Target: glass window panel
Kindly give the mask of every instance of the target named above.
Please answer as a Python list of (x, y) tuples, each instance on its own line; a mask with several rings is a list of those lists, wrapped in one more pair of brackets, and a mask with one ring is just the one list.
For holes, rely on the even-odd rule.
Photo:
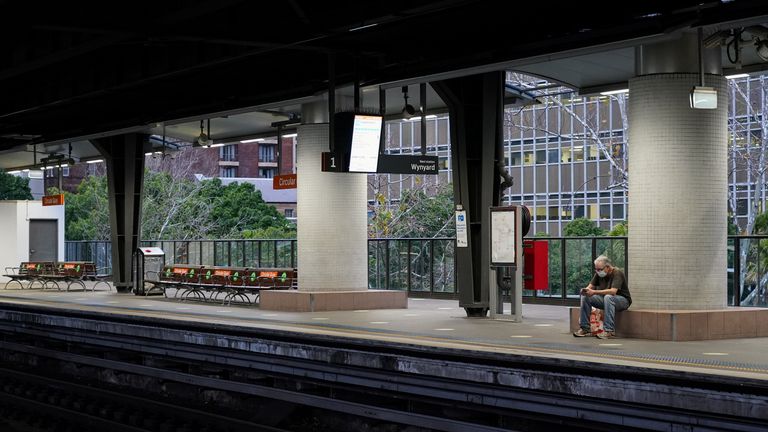
[(524, 164), (527, 165), (533, 165), (534, 163), (534, 153), (531, 151), (525, 151), (523, 155)]
[(559, 150), (557, 149), (552, 149), (548, 150), (547, 162), (550, 163), (557, 163), (559, 160)]
[(622, 220), (625, 218), (624, 211), (624, 205), (622, 204), (614, 204), (613, 207), (613, 218), (616, 219)]

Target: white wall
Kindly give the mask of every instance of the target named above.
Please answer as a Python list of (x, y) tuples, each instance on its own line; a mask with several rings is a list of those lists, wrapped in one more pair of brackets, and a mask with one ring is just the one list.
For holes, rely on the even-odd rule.
[[(29, 219), (54, 219), (58, 221), (58, 260), (63, 261), (65, 248), (65, 227), (64, 206), (49, 206), (43, 207), (41, 201), (0, 201), (0, 271), (5, 274), (5, 267), (16, 267), (23, 261), (29, 260)], [(5, 283), (8, 279), (0, 276), (0, 283)]]

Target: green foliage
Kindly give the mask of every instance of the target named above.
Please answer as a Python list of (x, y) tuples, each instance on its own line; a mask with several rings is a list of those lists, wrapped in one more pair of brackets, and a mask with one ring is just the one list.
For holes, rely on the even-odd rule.
[(423, 189), (409, 189), (402, 192), (400, 203), (395, 207), (387, 208), (383, 195), (377, 195), (378, 206), (373, 209), (373, 214), (369, 222), (369, 236), (374, 237), (406, 238), (427, 237), (450, 237), (455, 235), (453, 189), (451, 184), (443, 184), (438, 187), (434, 194), (429, 194)]
[(243, 230), (265, 230), (272, 227), (289, 230), (292, 225), (275, 207), (266, 203), (263, 199), (260, 191), (256, 190), (253, 184), (247, 183), (232, 183), (223, 187), (219, 178), (203, 181), (203, 187), (199, 194), (199, 199), (213, 204), (210, 214), (210, 219), (216, 222), (209, 232), (210, 238), (241, 238)]
[(729, 215), (727, 223), (727, 227), (728, 235), (737, 235), (740, 233), (740, 229), (738, 225), (734, 223), (733, 217)]
[(753, 234), (755, 235), (768, 233), (768, 213), (764, 212), (756, 216), (753, 230)]
[(594, 221), (584, 218), (577, 218), (567, 224), (563, 231), (563, 235), (567, 237), (605, 236), (605, 231), (597, 226)]
[(534, 237), (538, 238), (543, 237), (549, 237), (549, 233), (541, 231), (539, 232), (537, 232)]
[(608, 236), (627, 236), (628, 234), (628, 223), (625, 221), (614, 225), (614, 226), (608, 234)]
[(0, 171), (0, 200), (33, 200), (29, 186), (29, 179), (19, 177)]
[(295, 239), (297, 234), (295, 226), (283, 227), (272, 226), (264, 229), (260, 228), (251, 230), (244, 230), (242, 234), (244, 239)]
[[(66, 222), (65, 233), (67, 240), (108, 240), (110, 235), (109, 207), (107, 193), (107, 181), (105, 176), (90, 176), (79, 184), (75, 193), (65, 192), (65, 218)], [(53, 188), (48, 193), (58, 193), (57, 189)]]
[[(260, 238), (263, 234), (273, 238), (290, 238), (295, 235), (295, 227), (271, 205), (264, 202), (260, 193), (249, 183), (223, 185), (218, 178), (197, 183), (186, 179), (176, 179), (166, 172), (147, 172), (145, 173), (142, 215), (142, 239), (193, 239), (216, 238)], [(76, 194), (65, 193), (66, 235), (68, 240), (104, 240), (109, 238), (109, 218), (106, 176), (90, 176), (79, 185)]]

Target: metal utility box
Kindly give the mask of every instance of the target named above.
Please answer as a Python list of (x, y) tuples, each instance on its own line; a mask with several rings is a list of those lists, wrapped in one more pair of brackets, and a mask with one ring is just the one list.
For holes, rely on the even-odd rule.
[[(139, 295), (147, 295), (154, 294), (152, 288), (154, 286), (153, 281), (158, 281), (165, 264), (165, 253), (160, 247), (139, 247), (134, 254), (134, 269), (135, 293)], [(147, 283), (151, 285), (148, 290), (145, 285)], [(162, 289), (160, 291), (155, 294), (162, 294)]]

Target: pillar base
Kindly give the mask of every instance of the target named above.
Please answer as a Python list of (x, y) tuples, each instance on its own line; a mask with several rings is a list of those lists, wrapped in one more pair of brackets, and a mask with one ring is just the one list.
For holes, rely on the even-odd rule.
[[(621, 337), (657, 340), (682, 341), (768, 337), (768, 309), (760, 308), (734, 307), (725, 309), (709, 310), (651, 310), (631, 309), (616, 313), (616, 336)], [(570, 323), (571, 331), (576, 331), (579, 327), (579, 308), (570, 308)]]
[(265, 310), (306, 312), (349, 310), (386, 309), (402, 309), (407, 308), (407, 292), (403, 291), (376, 290), (356, 291), (307, 291), (285, 290), (265, 290), (260, 293), (260, 309)]

